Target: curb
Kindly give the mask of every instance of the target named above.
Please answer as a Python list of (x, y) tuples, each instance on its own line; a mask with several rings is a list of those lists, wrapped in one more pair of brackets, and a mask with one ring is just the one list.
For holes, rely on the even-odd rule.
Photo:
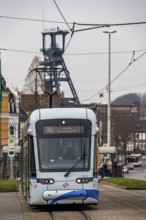
[(108, 186), (113, 186), (113, 187), (127, 190), (146, 190), (146, 188), (141, 188), (143, 187), (139, 188), (133, 188), (124, 186), (116, 185), (116, 184), (103, 181), (100, 181), (100, 185), (101, 184)]
[(19, 190), (0, 190), (0, 193), (4, 193), (3, 192), (5, 193), (10, 192), (19, 192)]

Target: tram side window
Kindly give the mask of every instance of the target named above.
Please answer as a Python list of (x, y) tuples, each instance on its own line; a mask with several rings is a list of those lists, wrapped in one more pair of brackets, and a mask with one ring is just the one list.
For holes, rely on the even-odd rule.
[(34, 148), (33, 140), (33, 136), (30, 136), (29, 139), (29, 154), (30, 168), (30, 175), (34, 177), (35, 175), (36, 177), (36, 170), (35, 163)]

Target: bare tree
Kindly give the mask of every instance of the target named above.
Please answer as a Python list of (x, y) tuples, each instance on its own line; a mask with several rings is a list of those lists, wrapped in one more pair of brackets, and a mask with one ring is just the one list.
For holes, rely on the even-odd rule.
[(35, 56), (32, 61), (30, 67), (29, 67), (27, 76), (26, 76), (24, 85), (22, 91), (23, 94), (42, 94), (43, 92), (41, 88), (42, 88), (42, 82), (38, 73), (36, 70), (39, 66), (40, 64), (40, 57), (36, 56)]
[(120, 145), (121, 149), (120, 150), (122, 155), (124, 156), (124, 163), (126, 163), (126, 153), (127, 145), (131, 139), (132, 141), (133, 139), (133, 135), (135, 131), (136, 123), (137, 122), (133, 119), (133, 115), (131, 114), (117, 114), (119, 115), (115, 115), (112, 117), (113, 133), (113, 140), (115, 144), (116, 147), (119, 147)]

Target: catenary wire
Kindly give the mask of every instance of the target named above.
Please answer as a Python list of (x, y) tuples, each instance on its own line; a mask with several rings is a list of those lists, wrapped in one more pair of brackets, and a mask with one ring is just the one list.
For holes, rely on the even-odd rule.
[(65, 18), (58, 5), (55, 0), (53, 0), (53, 1), (57, 8), (63, 19), (66, 24), (71, 32), (72, 32), (72, 31), (68, 23)]
[(65, 52), (70, 43), (73, 35), (72, 30), (69, 25), (69, 24), (65, 18), (58, 5), (55, 0), (53, 0), (53, 1), (57, 8), (62, 17), (65, 22), (71, 33), (71, 36), (64, 50)]
[[(81, 31), (91, 30), (91, 29), (107, 27), (115, 26), (130, 25), (135, 25), (146, 24), (146, 22), (144, 21), (140, 22), (126, 23), (109, 24), (90, 24), (89, 22), (89, 24), (73, 22), (67, 22), (58, 6), (55, 0), (53, 0), (55, 4), (58, 9), (64, 20), (64, 22), (57, 21), (43, 20), (43, 22), (56, 23), (63, 23), (67, 24), (68, 27), (71, 32), (71, 38), (72, 38), (74, 32)], [(25, 18), (18, 17), (6, 16), (1, 15), (0, 18), (12, 19), (21, 20), (29, 21), (42, 22), (42, 19)], [(96, 26), (94, 27), (93, 27), (85, 29), (75, 30), (75, 25), (90, 26)], [(69, 44), (71, 40), (71, 39), (70, 39), (65, 49), (66, 50), (69, 45)], [(70, 24), (74, 25), (73, 26), (72, 30), (69, 25)]]
[(141, 21), (139, 22), (132, 22), (126, 23), (128, 22), (124, 23), (113, 23), (105, 24), (107, 23), (102, 24), (98, 24), (84, 23), (77, 23), (75, 22), (76, 25), (85, 26), (99, 26), (103, 25), (108, 26), (116, 26), (131, 25), (135, 25), (146, 24), (146, 21)]
[(38, 54), (36, 53), (41, 54), (43, 54), (41, 52), (27, 51), (23, 50), (11, 49), (4, 48), (0, 48), (0, 51), (7, 51), (14, 52), (27, 53)]
[(138, 60), (143, 56), (146, 54), (146, 52), (144, 52), (144, 53), (140, 55), (140, 56), (135, 59), (134, 59), (133, 55), (134, 56), (133, 54), (135, 53), (132, 54), (132, 58), (130, 62), (123, 70), (124, 71), (122, 71), (110, 82), (111, 83), (107, 85), (102, 89), (88, 98), (80, 101), (82, 102), (87, 101), (99, 94), (103, 92), (106, 88), (118, 79), (131, 65)]
[[(44, 22), (62, 23), (66, 23), (70, 30), (71, 31), (72, 31), (69, 26), (68, 24), (74, 24), (75, 27), (75, 24), (77, 25), (88, 26), (98, 26), (98, 28), (105, 26), (109, 27), (112, 26), (116, 26), (129, 25), (133, 25), (146, 24), (146, 22), (142, 22), (126, 23), (110, 24), (89, 24), (77, 23), (73, 22), (75, 23), (70, 23), (69, 22), (67, 23), (64, 17), (56, 3), (55, 0), (53, 0), (56, 5), (62, 16), (65, 21), (66, 22), (51, 21), (45, 20), (42, 21)], [(43, 22), (41, 21), (43, 20), (36, 19), (20, 18), (16, 17), (0, 16), (0, 18), (18, 19), (21, 20), (38, 21)], [(16, 50), (6, 49), (0, 48), (0, 50), (7, 50), (15, 52), (33, 53), (40, 53), (38, 52), (24, 51), (20, 50)], [(125, 72), (129, 66), (129, 64), (115, 79), (110, 83), (113, 83), (118, 77), (119, 79), (119, 76)], [(89, 53), (84, 53), (82, 54), (64, 54), (67, 55), (87, 55), (85, 54), (89, 55)], [(144, 54), (140, 56), (135, 60), (133, 61), (135, 61), (145, 54), (144, 52)], [(100, 53), (91, 53), (92, 55), (95, 54), (102, 54)], [(115, 53), (125, 53), (123, 52), (112, 52)], [(67, 43), (67, 47), (68, 46), (71, 40), (70, 38), (68, 45)], [(100, 91), (102, 91), (107, 87), (107, 85), (105, 88)], [(94, 27), (93, 28), (89, 28), (89, 29), (93, 29)], [(97, 94), (100, 93), (99, 91)], [(94, 97), (96, 95), (95, 93)], [(89, 97), (88, 99), (90, 99)]]
[[(67, 56), (84, 56), (88, 55), (86, 56), (91, 55), (105, 55), (109, 53), (107, 52), (86, 52), (84, 53), (67, 53), (62, 55)], [(34, 51), (19, 50), (15, 49), (4, 48), (0, 48), (0, 51), (5, 51), (16, 52), (29, 53), (38, 54), (42, 54), (42, 52)], [(134, 51), (115, 51), (111, 52), (111, 54), (122, 54), (131, 53)], [(136, 54), (138, 52), (146, 51), (146, 49), (138, 49), (140, 50), (134, 50)]]
[[(108, 24), (90, 24), (74, 22), (69, 22), (67, 23), (73, 25), (88, 26), (116, 26), (131, 25), (137, 25), (146, 24), (146, 22), (145, 21), (141, 21), (141, 22), (126, 23)], [(10, 16), (0, 15), (0, 18), (11, 19), (21, 20), (30, 21), (38, 22), (42, 22), (42, 19), (28, 18), (20, 17), (16, 17)], [(61, 23), (63, 24), (67, 22), (55, 21), (47, 20), (43, 20), (43, 22), (56, 23)]]
[[(25, 18), (21, 17), (20, 19), (20, 17), (16, 17), (6, 16), (1, 15), (0, 18), (9, 19), (20, 20), (29, 21), (38, 22), (42, 22), (42, 19), (37, 19), (29, 18)], [(50, 23), (56, 23), (61, 24), (65, 24), (65, 22), (64, 21), (60, 22), (62, 21), (55, 21), (47, 20), (43, 20), (43, 22)], [(67, 23), (72, 25), (74, 23), (69, 22)]]
[[(129, 67), (132, 63), (139, 59), (144, 55), (146, 54), (146, 52), (145, 52), (142, 54), (136, 59), (134, 59), (135, 52), (145, 51), (145, 49), (141, 50), (133, 51), (133, 53), (131, 61), (127, 67), (126, 65), (126, 68), (121, 72), (119, 73), (121, 74), (116, 75), (118, 76), (114, 78), (111, 82), (111, 84), (123, 74)], [(36, 52), (28, 51), (18, 50), (8, 49), (0, 48), (0, 50), (9, 51), (16, 52), (31, 53), (39, 53), (40, 55), (40, 52)], [(83, 102), (88, 100), (94, 97), (99, 94), (107, 88), (107, 86), (104, 87), (104, 88), (99, 91), (88, 98), (81, 101)], [(128, 53), (130, 52), (129, 50)], [(68, 55), (70, 55), (69, 53)]]

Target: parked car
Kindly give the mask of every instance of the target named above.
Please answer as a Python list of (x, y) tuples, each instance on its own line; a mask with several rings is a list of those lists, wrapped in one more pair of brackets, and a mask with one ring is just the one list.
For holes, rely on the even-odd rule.
[(127, 166), (129, 170), (133, 170), (134, 168), (134, 167), (133, 163), (128, 163)]
[(125, 166), (122, 166), (122, 172), (127, 173), (129, 173), (129, 167), (128, 169), (127, 165), (123, 165)]

